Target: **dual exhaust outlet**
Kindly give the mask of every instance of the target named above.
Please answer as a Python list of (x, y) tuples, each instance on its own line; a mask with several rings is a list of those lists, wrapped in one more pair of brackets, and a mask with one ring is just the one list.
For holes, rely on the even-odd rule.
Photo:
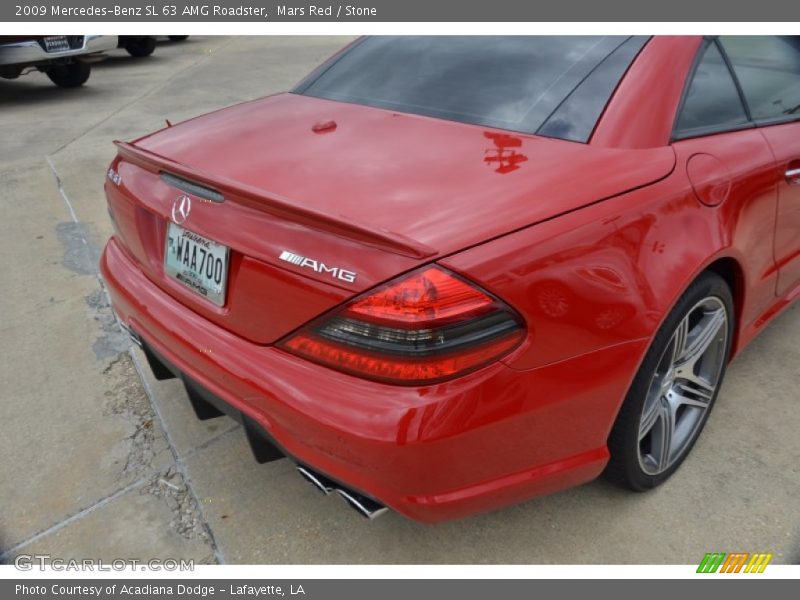
[(348, 489), (318, 473), (302, 465), (296, 467), (300, 475), (325, 495), (329, 495), (334, 492), (338, 494), (347, 504), (362, 516), (372, 520), (388, 511), (387, 507), (379, 503), (352, 490)]

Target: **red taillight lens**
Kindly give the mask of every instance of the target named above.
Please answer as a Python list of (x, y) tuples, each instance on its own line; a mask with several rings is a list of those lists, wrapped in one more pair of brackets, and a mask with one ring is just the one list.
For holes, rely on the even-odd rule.
[(461, 280), (437, 268), (430, 268), (423, 272), (390, 284), (375, 292), (353, 302), (347, 306), (347, 312), (357, 317), (401, 323), (428, 325), (452, 317), (460, 317), (487, 309), (495, 301), (483, 292)]
[(279, 345), (286, 350), (324, 365), (371, 379), (406, 385), (433, 383), (467, 373), (498, 359), (519, 344), (524, 336), (524, 328), (521, 320), (508, 306), (473, 285), (438, 267), (430, 267), (396, 280), (352, 301), (339, 310), (309, 325)]

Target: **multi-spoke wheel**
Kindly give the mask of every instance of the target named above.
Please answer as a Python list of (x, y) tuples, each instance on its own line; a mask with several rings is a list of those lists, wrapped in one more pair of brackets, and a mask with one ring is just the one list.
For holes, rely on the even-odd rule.
[(620, 412), (609, 439), (609, 446), (612, 456), (606, 473), (610, 478), (637, 490), (644, 490), (658, 485), (674, 472), (689, 452), (704, 426), (722, 381), (729, 355), (733, 316), (731, 292), (724, 280), (716, 274), (706, 273), (690, 287), (664, 322), (644, 360)]

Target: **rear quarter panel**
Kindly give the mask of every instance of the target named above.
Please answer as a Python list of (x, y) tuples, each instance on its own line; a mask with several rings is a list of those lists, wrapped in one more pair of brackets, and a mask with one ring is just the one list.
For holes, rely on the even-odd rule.
[(774, 170), (756, 131), (747, 131), (715, 136), (719, 154), (733, 174), (729, 196), (715, 208), (700, 203), (685, 172), (688, 158), (708, 145), (708, 140), (690, 140), (674, 145), (678, 163), (673, 173), (662, 181), (539, 224), (441, 260), (445, 266), (469, 276), (521, 311), (530, 332), (524, 344), (505, 361), (510, 367), (524, 371), (627, 342), (651, 338), (682, 293), (701, 272), (718, 258), (733, 258), (740, 266), (743, 284), (737, 309), (740, 329), (755, 320), (774, 299), (775, 277), (771, 246), (775, 215)]

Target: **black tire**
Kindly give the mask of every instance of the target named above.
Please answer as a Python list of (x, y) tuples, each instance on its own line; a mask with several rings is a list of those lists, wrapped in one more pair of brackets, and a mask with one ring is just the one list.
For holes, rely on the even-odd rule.
[[(730, 356), (735, 316), (731, 290), (723, 278), (713, 272), (705, 272), (689, 287), (665, 320), (653, 341), (623, 403), (609, 437), (608, 444), (611, 457), (604, 474), (607, 479), (617, 484), (638, 492), (646, 491), (663, 483), (677, 470), (688, 455), (701, 434), (721, 388)], [(642, 415), (652, 385), (666, 352), (671, 346), (674, 334), (684, 319), (698, 304), (709, 298), (721, 301), (727, 312), (727, 335), (717, 383), (712, 396), (685, 445), (669, 467), (662, 472), (654, 474), (647, 473), (640, 462), (641, 443), (639, 434)]]
[(172, 35), (167, 37), (172, 41), (175, 42), (181, 42), (186, 40), (189, 36), (187, 35)]
[(46, 74), (51, 81), (58, 86), (64, 88), (72, 88), (79, 87), (87, 81), (91, 72), (91, 68), (89, 64), (81, 62), (74, 62), (66, 64), (53, 66), (47, 69)]
[(151, 55), (154, 51), (156, 47), (156, 41), (154, 37), (150, 36), (146, 36), (129, 39), (125, 44), (125, 49), (131, 56), (138, 57), (145, 57)]

